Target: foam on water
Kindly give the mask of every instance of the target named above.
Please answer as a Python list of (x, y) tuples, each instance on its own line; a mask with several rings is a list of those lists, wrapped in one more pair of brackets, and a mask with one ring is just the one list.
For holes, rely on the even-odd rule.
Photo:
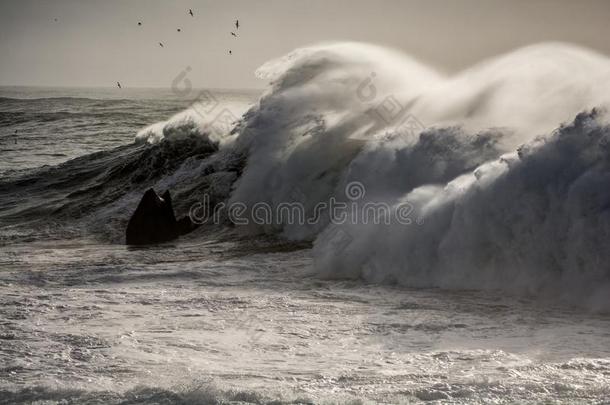
[(474, 292), (452, 292), (311, 278), (311, 250), (278, 249), (260, 239), (239, 238), (234, 234), (221, 239), (193, 240), (170, 246), (136, 249), (80, 241), (36, 243), (0, 247), (0, 262), (4, 263), (0, 285), (0, 403), (65, 403), (219, 403), (282, 404), (418, 403), (435, 400), (458, 404), (497, 403), (587, 403), (608, 397), (610, 384), (609, 350), (605, 340), (610, 319), (581, 311), (537, 304), (532, 300)]

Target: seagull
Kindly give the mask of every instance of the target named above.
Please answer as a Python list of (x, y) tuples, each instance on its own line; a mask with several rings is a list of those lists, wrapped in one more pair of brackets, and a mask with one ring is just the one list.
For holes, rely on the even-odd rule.
[(189, 9), (189, 13), (193, 18), (194, 15), (192, 9)]
[(235, 37), (237, 37), (236, 33), (232, 32), (231, 31), (231, 35)]
[(120, 82), (117, 81), (117, 85), (120, 90), (122, 87), (120, 83)]
[(230, 50), (229, 49), (229, 54), (232, 55), (232, 51)]
[(163, 43), (159, 42), (159, 46), (163, 48), (164, 47)]
[(142, 24), (142, 22), (138, 22), (138, 26), (141, 26)]
[(179, 28), (178, 27), (177, 32), (181, 32), (181, 29)]
[(239, 28), (239, 20), (236, 20), (235, 22), (235, 26), (238, 31)]

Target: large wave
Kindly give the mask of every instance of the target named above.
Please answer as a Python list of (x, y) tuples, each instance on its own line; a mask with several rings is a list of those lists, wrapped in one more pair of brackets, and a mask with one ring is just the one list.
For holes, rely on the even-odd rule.
[(407, 202), (412, 209), (413, 222), (372, 224), (353, 217), (338, 225), (329, 216), (307, 224), (284, 220), (256, 226), (259, 230), (278, 233), (293, 240), (313, 239), (316, 269), (327, 277), (361, 277), (371, 281), (396, 281), (409, 286), (500, 289), (521, 293), (553, 295), (599, 309), (610, 309), (610, 257), (606, 246), (610, 241), (610, 201), (609, 132), (604, 111), (609, 99), (610, 62), (606, 57), (573, 46), (558, 44), (534, 45), (482, 63), (455, 76), (446, 77), (414, 60), (381, 48), (356, 44), (330, 44), (296, 51), (261, 68), (259, 74), (272, 80), (270, 89), (244, 117), (236, 130), (239, 134), (233, 147), (247, 152), (247, 164), (230, 200), (245, 203), (249, 208), (262, 201), (275, 207), (288, 201), (302, 203), (310, 217), (318, 203), (333, 198), (352, 202), (343, 189), (356, 181), (364, 187), (359, 204), (384, 202), (396, 209)]
[[(610, 310), (610, 180), (610, 129), (606, 112), (610, 99), (610, 60), (604, 56), (570, 45), (554, 43), (530, 46), (486, 61), (451, 77), (398, 52), (371, 45), (351, 43), (331, 43), (299, 49), (262, 66), (256, 74), (270, 82), (269, 88), (247, 112), (235, 106), (233, 114), (241, 117), (235, 125), (223, 132), (210, 133), (210, 122), (193, 107), (165, 121), (142, 129), (135, 145), (72, 161), (31, 178), (0, 185), (1, 191), (16, 190), (36, 196), (39, 189), (39, 205), (7, 211), (14, 220), (33, 210), (47, 214), (58, 212), (71, 219), (83, 211), (91, 221), (105, 226), (113, 216), (112, 240), (122, 239), (122, 230), (142, 191), (150, 186), (177, 191), (177, 206), (183, 213), (204, 194), (213, 193), (213, 202), (240, 203), (251, 209), (261, 202), (275, 209), (285, 203), (299, 203), (312, 221), (298, 222), (284, 217), (238, 229), (276, 235), (290, 240), (313, 242), (316, 272), (327, 277), (363, 278), (375, 282), (398, 282), (407, 286), (492, 289), (556, 297), (595, 309)], [(390, 208), (390, 221), (367, 221), (352, 215), (340, 223), (328, 215), (318, 215), (319, 203), (334, 200), (353, 204), (360, 213), (366, 204), (384, 204)], [(360, 186), (355, 197), (344, 191), (352, 185)], [(406, 205), (408, 221), (397, 221)], [(52, 199), (44, 190), (53, 187)]]
[[(331, 226), (318, 238), (314, 249), (318, 269), (327, 276), (362, 277), (372, 281), (393, 281), (412, 286), (427, 287), (504, 289), (513, 292), (558, 296), (573, 302), (583, 300), (585, 305), (601, 309), (610, 307), (610, 224), (610, 127), (600, 123), (599, 112), (579, 114), (574, 122), (561, 127), (550, 137), (525, 145), (517, 151), (488, 162), (444, 184), (421, 184), (410, 191), (402, 198), (414, 205), (418, 220), (405, 224), (394, 221), (390, 224), (366, 225), (358, 223)], [(343, 230), (339, 236), (349, 241), (336, 251), (337, 227)]]

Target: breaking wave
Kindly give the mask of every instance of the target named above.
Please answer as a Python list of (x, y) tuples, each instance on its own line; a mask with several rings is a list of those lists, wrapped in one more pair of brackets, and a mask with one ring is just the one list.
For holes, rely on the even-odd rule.
[[(610, 60), (587, 50), (559, 44), (531, 46), (483, 63), (453, 77), (445, 77), (414, 60), (383, 49), (353, 44), (335, 44), (297, 51), (260, 69), (262, 74), (273, 79), (270, 91), (243, 117), (235, 147), (247, 150), (248, 162), (230, 199), (251, 205), (261, 200), (273, 205), (297, 199), (309, 210), (332, 197), (348, 201), (343, 191), (346, 185), (357, 180), (367, 190), (362, 202), (410, 203), (413, 208), (413, 223), (367, 224), (355, 219), (338, 225), (329, 219), (311, 224), (278, 223), (262, 230), (277, 232), (290, 239), (313, 239), (316, 270), (326, 277), (360, 277), (373, 282), (398, 282), (408, 286), (497, 289), (556, 297), (601, 310), (610, 308), (610, 257), (605, 247), (610, 241), (610, 130), (604, 108), (608, 105)], [(402, 118), (425, 124), (405, 126), (404, 120), (382, 117), (387, 112), (403, 111)]]
[[(166, 121), (142, 129), (135, 144), (74, 160), (36, 174), (38, 180), (25, 177), (0, 184), (0, 190), (10, 195), (14, 190), (40, 196), (39, 205), (8, 209), (2, 217), (15, 220), (26, 214), (58, 215), (73, 219), (80, 215), (92, 229), (104, 228), (112, 241), (120, 240), (128, 216), (147, 187), (176, 190), (177, 209), (184, 211), (203, 194), (213, 194), (213, 204), (239, 202), (249, 207), (262, 202), (274, 207), (286, 202), (299, 202), (311, 217), (320, 202), (335, 198), (339, 201), (353, 200), (344, 194), (345, 186), (357, 182), (365, 189), (357, 204), (382, 202), (395, 209), (406, 202), (412, 207), (412, 223), (371, 224), (353, 220), (340, 223), (323, 216), (312, 223), (277, 222), (244, 227), (243, 231), (276, 235), (292, 241), (312, 241), (316, 272), (326, 277), (347, 277), (425, 287), (495, 289), (522, 294), (541, 294), (605, 312), (610, 309), (610, 142), (607, 108), (610, 95), (610, 61), (604, 56), (570, 45), (553, 43), (527, 47), (481, 63), (450, 77), (408, 56), (376, 46), (351, 43), (333, 43), (299, 49), (258, 69), (258, 76), (270, 82), (269, 88), (250, 110), (230, 105), (237, 122), (225, 131), (211, 131), (212, 118), (200, 115), (196, 105)], [(50, 197), (42, 190), (56, 190)]]

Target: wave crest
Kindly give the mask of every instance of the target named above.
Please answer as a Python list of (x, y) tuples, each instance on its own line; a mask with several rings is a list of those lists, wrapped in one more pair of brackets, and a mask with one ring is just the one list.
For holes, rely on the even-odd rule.
[[(362, 277), (371, 281), (395, 281), (412, 286), (498, 289), (514, 292), (557, 296), (598, 309), (610, 308), (610, 260), (604, 247), (610, 240), (609, 194), (605, 190), (609, 181), (607, 115), (599, 111), (578, 114), (586, 109), (608, 105), (608, 79), (610, 64), (607, 58), (584, 49), (558, 44), (532, 46), (491, 60), (447, 79), (425, 66), (384, 49), (355, 44), (333, 44), (297, 51), (260, 69), (273, 82), (270, 89), (244, 117), (237, 129), (236, 147), (248, 152), (248, 163), (230, 199), (251, 206), (260, 200), (274, 207), (283, 202), (298, 199), (310, 213), (316, 203), (334, 197), (341, 200), (346, 183), (358, 181), (366, 185), (366, 201), (383, 201), (395, 206), (408, 201), (421, 225), (368, 225), (360, 223), (334, 224), (325, 219), (312, 224), (279, 223), (260, 227), (265, 232), (277, 232), (290, 239), (313, 239), (317, 271), (328, 277)], [(408, 115), (427, 124), (406, 135), (395, 121), (377, 121), (370, 113), (384, 100), (383, 95), (393, 97)], [(374, 92), (382, 96), (372, 103), (357, 92), (365, 81), (373, 80)], [(345, 243), (334, 243), (338, 230)]]

